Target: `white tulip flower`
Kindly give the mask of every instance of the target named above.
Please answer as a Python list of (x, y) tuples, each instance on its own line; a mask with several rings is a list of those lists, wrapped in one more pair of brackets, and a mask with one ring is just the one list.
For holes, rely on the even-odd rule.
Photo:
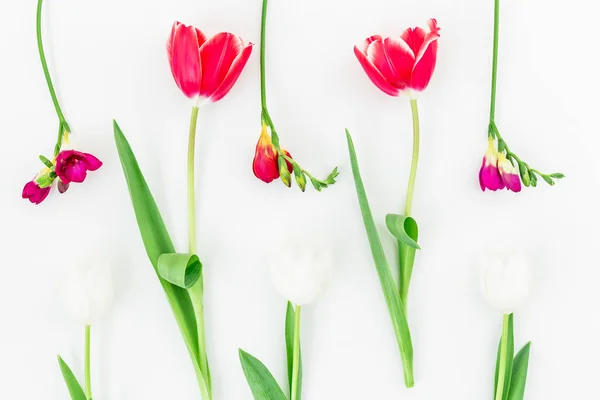
[(113, 294), (113, 286), (111, 268), (111, 263), (105, 260), (90, 259), (79, 265), (74, 265), (66, 271), (66, 275), (63, 284), (63, 296), (67, 310), (75, 321), (85, 326), (89, 326), (98, 321), (108, 310), (112, 304)]
[(310, 246), (304, 247), (300, 246), (297, 241), (290, 240), (285, 244), (272, 256), (270, 263), (271, 281), (279, 294), (296, 306), (303, 306), (313, 302), (326, 287), (331, 279), (333, 273), (332, 258), (330, 252), (325, 249), (312, 250)]
[(516, 256), (510, 256), (503, 258), (496, 256), (486, 256), (481, 262), (483, 281), (483, 290), (486, 298), (491, 307), (505, 314), (511, 314), (526, 303), (530, 295), (532, 283), (532, 274), (530, 266), (522, 257)]

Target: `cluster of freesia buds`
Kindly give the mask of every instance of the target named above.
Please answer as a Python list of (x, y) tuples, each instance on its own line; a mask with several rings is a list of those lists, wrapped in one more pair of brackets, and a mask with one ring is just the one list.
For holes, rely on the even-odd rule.
[(45, 166), (35, 177), (24, 186), (22, 193), (22, 198), (27, 199), (34, 204), (39, 204), (46, 199), (50, 192), (54, 182), (57, 181), (57, 190), (62, 194), (67, 191), (71, 183), (81, 183), (85, 181), (88, 171), (96, 171), (102, 166), (102, 162), (96, 157), (91, 154), (78, 151), (70, 148), (68, 144), (68, 132), (65, 131), (59, 151), (52, 162), (41, 154), (39, 158)]
[(510, 151), (509, 147), (501, 136), (494, 122), (492, 122), (489, 129), (488, 148), (483, 158), (482, 165), (479, 174), (480, 187), (484, 192), (486, 189), (494, 191), (501, 189), (505, 189), (515, 192), (520, 192), (523, 186), (527, 187), (531, 186), (536, 188), (538, 181), (538, 177), (543, 179), (546, 183), (552, 186), (560, 179), (564, 178), (564, 174), (560, 173), (545, 174), (537, 170), (530, 167), (529, 164), (521, 160), (517, 155)]

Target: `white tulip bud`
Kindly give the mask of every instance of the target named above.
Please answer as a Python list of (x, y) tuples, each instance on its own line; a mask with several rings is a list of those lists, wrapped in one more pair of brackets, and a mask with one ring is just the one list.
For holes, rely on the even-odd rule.
[(524, 259), (518, 256), (510, 256), (502, 258), (497, 256), (487, 256), (481, 260), (483, 283), (483, 288), (486, 299), (492, 308), (505, 314), (511, 314), (525, 304), (529, 297), (531, 291), (532, 281), (532, 275), (530, 266)]
[(271, 281), (279, 294), (296, 306), (304, 306), (314, 301), (327, 286), (333, 274), (332, 258), (329, 251), (325, 249), (313, 250), (309, 246), (303, 247), (296, 241), (289, 240), (285, 245), (281, 246), (271, 258), (270, 263)]
[(63, 297), (66, 308), (69, 313), (76, 322), (85, 326), (95, 324), (108, 311), (111, 305), (113, 297), (113, 286), (111, 268), (110, 264), (107, 260), (90, 259), (84, 260), (82, 264), (74, 265), (67, 269), (63, 283)]

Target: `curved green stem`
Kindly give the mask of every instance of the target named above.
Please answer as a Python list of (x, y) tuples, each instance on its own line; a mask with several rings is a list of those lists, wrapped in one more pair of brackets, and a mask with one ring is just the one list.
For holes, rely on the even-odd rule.
[(84, 370), (85, 378), (84, 383), (85, 381), (85, 395), (87, 400), (92, 400), (91, 381), (91, 339), (91, 328), (88, 324), (85, 328), (85, 359), (84, 363), (85, 365)]
[[(193, 254), (197, 253), (196, 220), (195, 206), (196, 202), (195, 195), (195, 151), (197, 122), (199, 110), (198, 106), (193, 106), (192, 111), (189, 131), (188, 152), (187, 177), (188, 195), (188, 230), (189, 252)], [(197, 283), (188, 291), (193, 305), (196, 319), (198, 340), (199, 358), (199, 369), (204, 379), (200, 382), (204, 400), (211, 400), (212, 394), (206, 347), (204, 320), (203, 291), (204, 291), (202, 274)]]
[(300, 352), (300, 324), (301, 306), (296, 306), (295, 311), (294, 339), (293, 348), (293, 360), (292, 377), (291, 400), (298, 400), (298, 394), (300, 391), (298, 387), (299, 379)]
[(42, 6), (43, 0), (38, 0), (36, 22), (37, 42), (40, 59), (47, 84), (58, 118), (64, 130), (71, 132), (70, 128), (64, 116), (59, 103), (52, 81), (49, 71), (43, 47), (41, 24), (42, 10)]
[(495, 117), (496, 97), (498, 67), (499, 38), (499, 22), (500, 0), (494, 0), (494, 28), (493, 51), (492, 78), (491, 91), (490, 117), (490, 121), (494, 121)]
[(497, 390), (496, 388), (495, 400), (502, 400), (504, 395), (504, 389), (506, 377), (506, 368), (508, 357), (508, 345), (509, 325), (509, 321), (510, 315), (506, 313), (503, 317), (503, 325), (501, 342), (500, 349), (500, 353), (498, 373)]
[(413, 121), (413, 143), (412, 160), (409, 181), (406, 198), (405, 209), (404, 216), (410, 216), (412, 208), (412, 203), (418, 163), (419, 155), (420, 132), (419, 125), (419, 119), (418, 108), (416, 99), (411, 99), (410, 101)]

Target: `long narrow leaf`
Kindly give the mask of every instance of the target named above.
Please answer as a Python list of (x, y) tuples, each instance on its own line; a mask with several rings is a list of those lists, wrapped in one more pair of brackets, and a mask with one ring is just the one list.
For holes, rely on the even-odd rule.
[(242, 367), (255, 400), (286, 400), (286, 396), (270, 372), (263, 363), (251, 355), (240, 349), (239, 354)]
[[(508, 398), (511, 381), (514, 351), (514, 339), (513, 318), (513, 314), (510, 314), (508, 322), (508, 338), (506, 356), (505, 376), (502, 400), (506, 400)], [(495, 377), (494, 390), (494, 394), (498, 393), (497, 392), (498, 383), (500, 367), (500, 360), (502, 351), (502, 337), (499, 344), (497, 356)]]
[[(295, 324), (295, 311), (291, 302), (288, 302), (286, 311), (285, 332), (287, 363), (288, 377), (290, 392), (290, 399), (292, 396), (292, 387), (293, 365), (294, 346)], [(299, 363), (298, 382), (297, 399), (301, 400), (302, 386), (302, 357), (300, 353)]]
[(72, 371), (63, 359), (58, 355), (58, 361), (60, 368), (71, 398), (73, 400), (86, 400), (85, 394), (81, 386), (74, 375)]
[(346, 130), (347, 139), (354, 179), (363, 220), (370, 245), (374, 262), (376, 267), (380, 282), (391, 319), (403, 362), (406, 387), (412, 387), (414, 384), (412, 368), (413, 358), (413, 350), (410, 332), (403, 305), (388, 264), (373, 218), (360, 173), (357, 157), (350, 133)]
[(128, 186), (131, 199), (142, 238), (149, 259), (153, 266), (167, 297), (196, 368), (199, 363), (197, 328), (193, 307), (187, 290), (174, 285), (163, 279), (158, 275), (158, 260), (161, 255), (167, 253), (175, 253), (174, 247), (157, 206), (129, 144), (115, 120), (114, 125), (114, 138)]
[(524, 396), (527, 377), (531, 343), (531, 341), (524, 346), (514, 358), (510, 388), (508, 400), (523, 400)]

